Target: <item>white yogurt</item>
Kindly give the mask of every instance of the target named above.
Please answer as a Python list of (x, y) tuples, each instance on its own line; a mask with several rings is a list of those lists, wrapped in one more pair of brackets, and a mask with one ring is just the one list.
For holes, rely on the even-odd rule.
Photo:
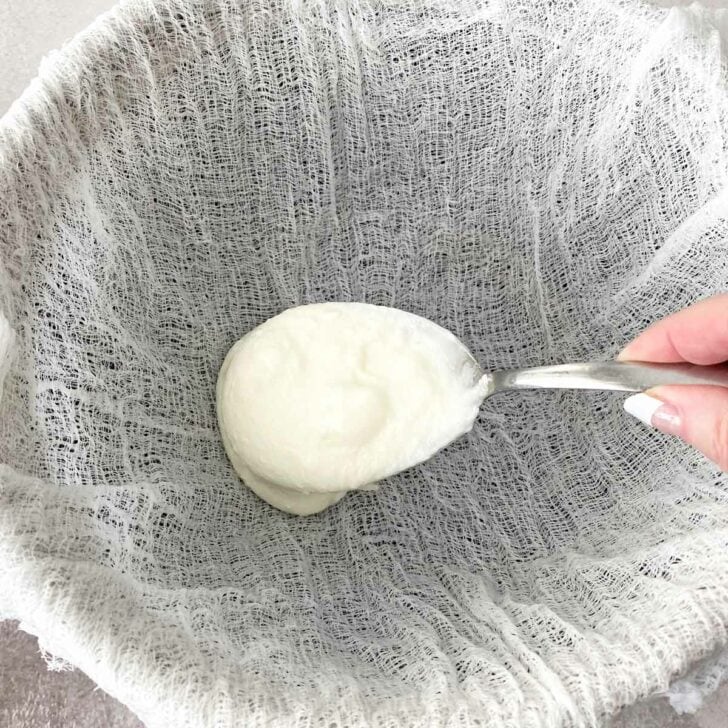
[(217, 404), (220, 429), (227, 454), (240, 477), (260, 497), (281, 510), (302, 515), (315, 513), (340, 500), (347, 491), (371, 488), (382, 479), (420, 463), (471, 428), (486, 390), (475, 361), (456, 336), (426, 319), (397, 309), (357, 303), (327, 303), (295, 307), (265, 322), (239, 340), (229, 352), (220, 371), (217, 386)]

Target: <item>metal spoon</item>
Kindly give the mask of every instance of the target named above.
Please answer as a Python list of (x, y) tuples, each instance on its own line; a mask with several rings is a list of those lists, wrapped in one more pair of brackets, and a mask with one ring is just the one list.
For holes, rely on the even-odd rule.
[(483, 373), (483, 381), (487, 384), (485, 398), (506, 390), (525, 389), (575, 389), (637, 392), (664, 385), (714, 385), (728, 387), (728, 365), (724, 364), (709, 366), (676, 363), (664, 364), (640, 362), (607, 361), (601, 362), (577, 363), (498, 371)]

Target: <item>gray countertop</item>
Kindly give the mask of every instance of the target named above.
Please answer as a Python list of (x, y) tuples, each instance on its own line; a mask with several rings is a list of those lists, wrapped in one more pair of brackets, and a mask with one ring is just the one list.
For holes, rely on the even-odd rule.
[[(92, 681), (79, 671), (53, 672), (46, 669), (35, 638), (18, 630), (16, 622), (0, 623), (0, 725), (22, 728), (143, 728), (141, 722), (125, 707), (96, 687)], [(4, 113), (36, 73), (40, 59), (45, 53), (57, 47), (113, 4), (112, 0), (83, 0), (3, 0), (0, 4), (0, 116)], [(646, 701), (626, 709), (612, 722), (612, 728), (725, 728), (728, 724), (728, 684), (724, 684), (695, 715), (677, 715), (665, 698)], [(704, 4), (717, 6), (725, 3), (709, 0)], [(671, 4), (663, 0), (659, 4)]]

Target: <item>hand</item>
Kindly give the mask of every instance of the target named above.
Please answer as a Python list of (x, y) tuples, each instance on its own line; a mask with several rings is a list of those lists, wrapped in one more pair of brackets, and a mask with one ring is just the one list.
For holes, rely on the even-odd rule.
[[(669, 434), (677, 435), (701, 451), (724, 471), (728, 471), (728, 388), (690, 385), (657, 387), (645, 393), (632, 396), (625, 401), (625, 410), (643, 422)], [(723, 294), (699, 302), (650, 326), (621, 352), (617, 359), (623, 360), (661, 362), (686, 362), (703, 365), (712, 365), (728, 360), (728, 294)]]

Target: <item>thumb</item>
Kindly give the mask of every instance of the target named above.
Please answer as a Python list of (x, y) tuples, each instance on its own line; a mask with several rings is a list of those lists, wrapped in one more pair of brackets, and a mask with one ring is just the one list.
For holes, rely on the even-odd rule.
[(624, 403), (625, 410), (645, 423), (669, 434), (676, 435), (695, 447), (703, 453), (723, 470), (728, 472), (728, 389), (715, 386), (691, 386), (658, 387), (630, 397)]

